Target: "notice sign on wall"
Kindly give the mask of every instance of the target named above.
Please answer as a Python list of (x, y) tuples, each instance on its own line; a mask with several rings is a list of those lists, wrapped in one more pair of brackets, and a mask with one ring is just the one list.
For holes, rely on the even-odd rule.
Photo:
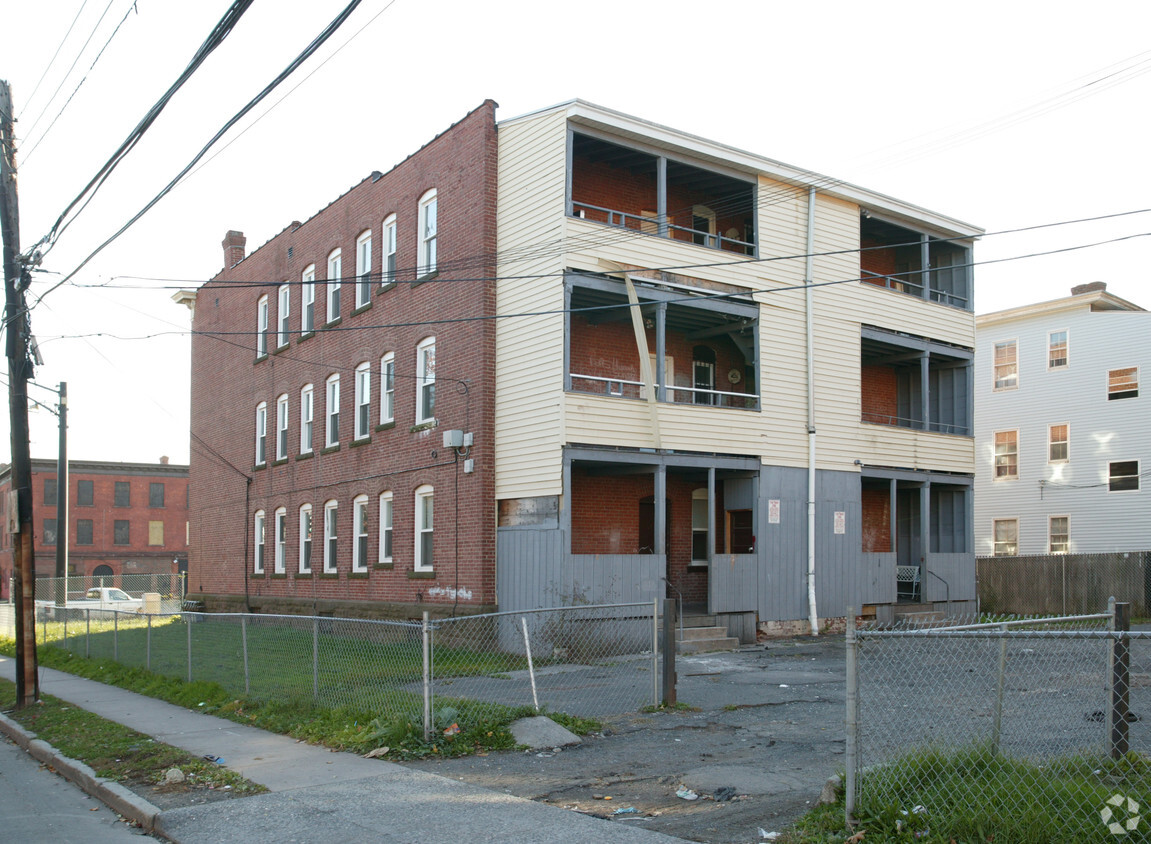
[(834, 534), (845, 534), (846, 526), (846, 515), (845, 511), (834, 511)]
[(769, 499), (768, 506), (768, 522), (771, 524), (780, 524), (780, 499)]

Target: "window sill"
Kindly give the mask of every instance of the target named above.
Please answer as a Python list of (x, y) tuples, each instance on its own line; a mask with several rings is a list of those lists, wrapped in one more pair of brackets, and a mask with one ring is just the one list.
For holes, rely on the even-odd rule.
[(415, 281), (411, 282), (411, 287), (413, 288), (438, 277), (438, 270), (433, 270), (433, 271), (419, 275)]
[(310, 570), (306, 572), (298, 572), (293, 574), (292, 577), (295, 579), (312, 579), (314, 575)]
[(349, 580), (365, 580), (369, 579), (369, 571), (365, 570), (357, 570), (349, 573)]
[(394, 428), (396, 423), (393, 419), (392, 421), (381, 423), (375, 426), (374, 427), (374, 432), (379, 432), (390, 429)]
[(283, 457), (273, 461), (272, 466), (279, 466), (287, 464), (289, 462), (287, 457)]
[(368, 302), (355, 308), (351, 313), (350, 316), (356, 316), (369, 310), (372, 308), (372, 303)]
[(335, 572), (321, 572), (319, 575), (320, 579), (339, 580), (339, 572), (337, 571)]
[(437, 420), (435, 418), (430, 420), (418, 423), (410, 428), (410, 433), (417, 433), (425, 430), (429, 430), (435, 428), (437, 424)]
[(256, 579), (261, 580), (265, 579), (265, 574), (262, 572), (253, 572), (251, 575), (251, 579)]
[(386, 562), (384, 563), (377, 563), (373, 564), (373, 568), (377, 570), (394, 570), (394, 562)]
[(302, 342), (315, 336), (315, 330), (309, 330), (301, 333), (297, 342)]
[(411, 580), (414, 579), (435, 579), (436, 575), (435, 570), (418, 570), (416, 571), (411, 571), (407, 572), (407, 578)]
[(709, 568), (709, 563), (705, 561), (693, 561), (688, 564), (688, 570), (705, 571)]
[(354, 448), (362, 446), (371, 444), (371, 440), (370, 436), (366, 436), (358, 439), (353, 440), (349, 445), (350, 448)]
[(253, 466), (253, 471), (261, 471), (267, 468), (267, 463), (260, 463)]
[(309, 451), (298, 455), (294, 458), (298, 461), (304, 460), (311, 459), (315, 456), (314, 452)]
[(257, 364), (261, 362), (266, 360), (268, 357), (267, 353), (261, 353), (257, 354), (254, 360), (254, 364)]
[(321, 450), (320, 454), (324, 455), (340, 451), (341, 445), (339, 443), (325, 447)]
[(269, 577), (269, 579), (274, 580), (287, 580), (287, 573), (272, 573)]
[(284, 343), (272, 350), (271, 354), (278, 355), (283, 352), (287, 351), (289, 348), (289, 343)]
[(397, 286), (397, 282), (395, 281), (382, 282), (378, 290), (381, 292), (385, 292), (394, 288)]
[(325, 323), (323, 326), (325, 329), (334, 327), (340, 325), (342, 321), (342, 317), (336, 317), (336, 318)]

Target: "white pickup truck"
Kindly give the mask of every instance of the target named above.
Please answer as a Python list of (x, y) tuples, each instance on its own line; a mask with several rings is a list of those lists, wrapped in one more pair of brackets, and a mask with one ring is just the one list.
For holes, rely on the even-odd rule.
[[(131, 613), (143, 612), (147, 602), (148, 593), (142, 598), (134, 598), (120, 588), (110, 587), (94, 587), (87, 590), (84, 598), (70, 598), (66, 601), (65, 608), (72, 611), (79, 610), (112, 611)], [(45, 615), (52, 616), (56, 608), (55, 601), (38, 600), (36, 604)], [(156, 600), (157, 606), (159, 597), (157, 594)]]

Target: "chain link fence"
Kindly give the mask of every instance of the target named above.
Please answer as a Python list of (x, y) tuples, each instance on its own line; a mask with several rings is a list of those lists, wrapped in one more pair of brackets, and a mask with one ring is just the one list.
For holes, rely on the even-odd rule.
[(1024, 839), (1076, 841), (1151, 840), (1151, 632), (1126, 630), (1130, 605), (1122, 604), (1106, 613), (1046, 618), (978, 620), (934, 626), (856, 627), (852, 618), (847, 635), (847, 821), (893, 827), (912, 838), (931, 834), (933, 840), (987, 840), (1016, 840), (1003, 829), (1029, 830)]
[[(217, 683), (236, 695), (262, 700), (298, 701), (375, 713), (384, 720), (405, 719), (424, 726), (425, 735), (452, 724), (497, 719), (510, 710), (526, 707), (592, 718), (621, 714), (658, 702), (658, 621), (655, 603), (570, 607), (406, 622), (256, 614), (236, 614), (119, 612), (93, 608), (38, 606), (37, 639), (41, 646), (61, 647), (88, 658), (107, 659), (185, 680)], [(0, 635), (14, 636), (14, 620), (7, 631), (0, 616)]]

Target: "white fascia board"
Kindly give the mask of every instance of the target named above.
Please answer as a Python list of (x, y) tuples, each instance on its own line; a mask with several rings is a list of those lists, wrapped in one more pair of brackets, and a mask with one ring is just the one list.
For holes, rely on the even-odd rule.
[(819, 193), (842, 199), (881, 213), (927, 233), (953, 238), (976, 238), (985, 233), (983, 229), (947, 216), (811, 171), (806, 170), (577, 99), (504, 121), (499, 121), (501, 125), (535, 117), (546, 112), (565, 111), (570, 122), (604, 130), (614, 135), (650, 145), (687, 152), (691, 157), (752, 175), (760, 175), (800, 187), (814, 186)]
[(1112, 312), (1118, 311), (1139, 312), (1147, 312), (1143, 308), (1104, 291), (1093, 291), (1088, 293), (1035, 303), (976, 316), (977, 328), (1005, 323), (1040, 315), (1049, 315), (1069, 311), (1083, 310), (1092, 311), (1097, 303), (1102, 303), (1108, 306), (1097, 310)]

